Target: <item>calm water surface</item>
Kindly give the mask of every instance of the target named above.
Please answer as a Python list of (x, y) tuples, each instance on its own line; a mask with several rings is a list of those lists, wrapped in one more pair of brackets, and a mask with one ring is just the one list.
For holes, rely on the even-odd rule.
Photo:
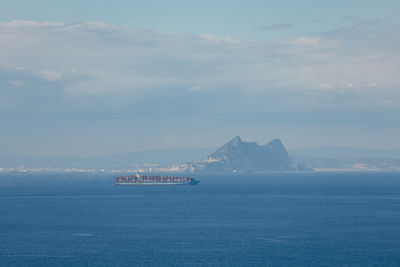
[(99, 174), (0, 174), (0, 266), (182, 266), (336, 266), (340, 265), (357, 266), (400, 266), (400, 173), (273, 173), (253, 175), (223, 175), (207, 174), (195, 175), (201, 182), (196, 186), (149, 187), (118, 187), (113, 185), (113, 175)]

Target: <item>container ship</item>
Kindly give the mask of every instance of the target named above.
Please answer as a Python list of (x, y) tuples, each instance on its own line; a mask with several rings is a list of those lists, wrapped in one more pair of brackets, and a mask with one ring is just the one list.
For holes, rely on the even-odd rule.
[(199, 181), (189, 177), (167, 176), (149, 176), (141, 175), (137, 172), (135, 176), (120, 176), (115, 178), (115, 185), (195, 185), (199, 183)]

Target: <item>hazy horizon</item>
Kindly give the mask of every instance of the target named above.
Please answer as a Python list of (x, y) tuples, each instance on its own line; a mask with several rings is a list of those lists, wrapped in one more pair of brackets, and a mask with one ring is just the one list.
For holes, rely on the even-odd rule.
[[(101, 154), (61, 154), (32, 154), (0, 153), (0, 156), (10, 156), (19, 157), (23, 156), (32, 157), (56, 157), (65, 158), (69, 157), (78, 158), (80, 157), (85, 158), (100, 157), (107, 156), (128, 154), (132, 153), (151, 152), (159, 152), (190, 151), (209, 151), (210, 154), (227, 142), (224, 142), (217, 146), (198, 147), (176, 148), (151, 149), (147, 149), (121, 152), (116, 152)], [(385, 153), (386, 152), (395, 152), (400, 151), (400, 147), (395, 147), (388, 149), (380, 149), (364, 147), (350, 146), (316, 146), (298, 147), (294, 148), (288, 147), (283, 143), (289, 154), (296, 153), (294, 154), (299, 154), (299, 152), (305, 151), (309, 154), (314, 151), (316, 152), (315, 156), (318, 157), (318, 151), (329, 151), (332, 149), (337, 149), (339, 153), (343, 150), (354, 150), (358, 152), (367, 151), (372, 153), (373, 152)], [(248, 142), (254, 142), (254, 140), (250, 140), (242, 139), (243, 141)], [(256, 143), (259, 145), (264, 145), (269, 142), (263, 143)], [(340, 154), (337, 154), (336, 158), (340, 158)], [(205, 157), (209, 154), (204, 154)], [(390, 158), (389, 154), (387, 157)]]
[(400, 19), (396, 12), (400, 7), (398, 1), (337, 1), (330, 3), (315, 1), (255, 1), (250, 4), (237, 1), (193, 1), (145, 2), (69, 1), (64, 3), (41, 0), (33, 2), (19, 1), (4, 3), (0, 21), (0, 140), (1, 154), (72, 156), (103, 155), (140, 151), (218, 147), (238, 134), (245, 140), (264, 144), (279, 137), (287, 149), (333, 146), (356, 147), (371, 149), (399, 149), (400, 123), (400, 78), (398, 74), (400, 67)]

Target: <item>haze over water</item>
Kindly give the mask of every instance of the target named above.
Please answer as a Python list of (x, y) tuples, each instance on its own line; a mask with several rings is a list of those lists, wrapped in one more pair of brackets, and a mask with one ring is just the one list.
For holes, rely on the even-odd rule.
[(206, 266), (219, 265), (247, 266), (286, 265), (298, 266), (347, 265), (361, 266), (380, 265), (397, 265), (400, 261), (400, 178), (398, 173), (322, 173), (277, 173), (244, 175), (222, 174), (203, 174), (194, 176), (202, 182), (196, 186), (145, 187), (119, 187), (113, 185), (113, 175), (71, 174), (1, 174), (0, 182), (0, 266), (121, 266), (146, 265), (189, 266), (198, 264)]

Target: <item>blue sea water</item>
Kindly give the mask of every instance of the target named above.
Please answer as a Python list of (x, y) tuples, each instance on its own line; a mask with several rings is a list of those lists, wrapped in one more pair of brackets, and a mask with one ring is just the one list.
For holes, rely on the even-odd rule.
[(315, 172), (310, 173), (228, 174), (204, 174), (194, 175), (202, 182), (195, 186), (137, 187), (113, 186), (113, 175), (105, 174), (0, 174), (0, 266), (263, 266), (400, 266), (400, 173), (327, 173)]

